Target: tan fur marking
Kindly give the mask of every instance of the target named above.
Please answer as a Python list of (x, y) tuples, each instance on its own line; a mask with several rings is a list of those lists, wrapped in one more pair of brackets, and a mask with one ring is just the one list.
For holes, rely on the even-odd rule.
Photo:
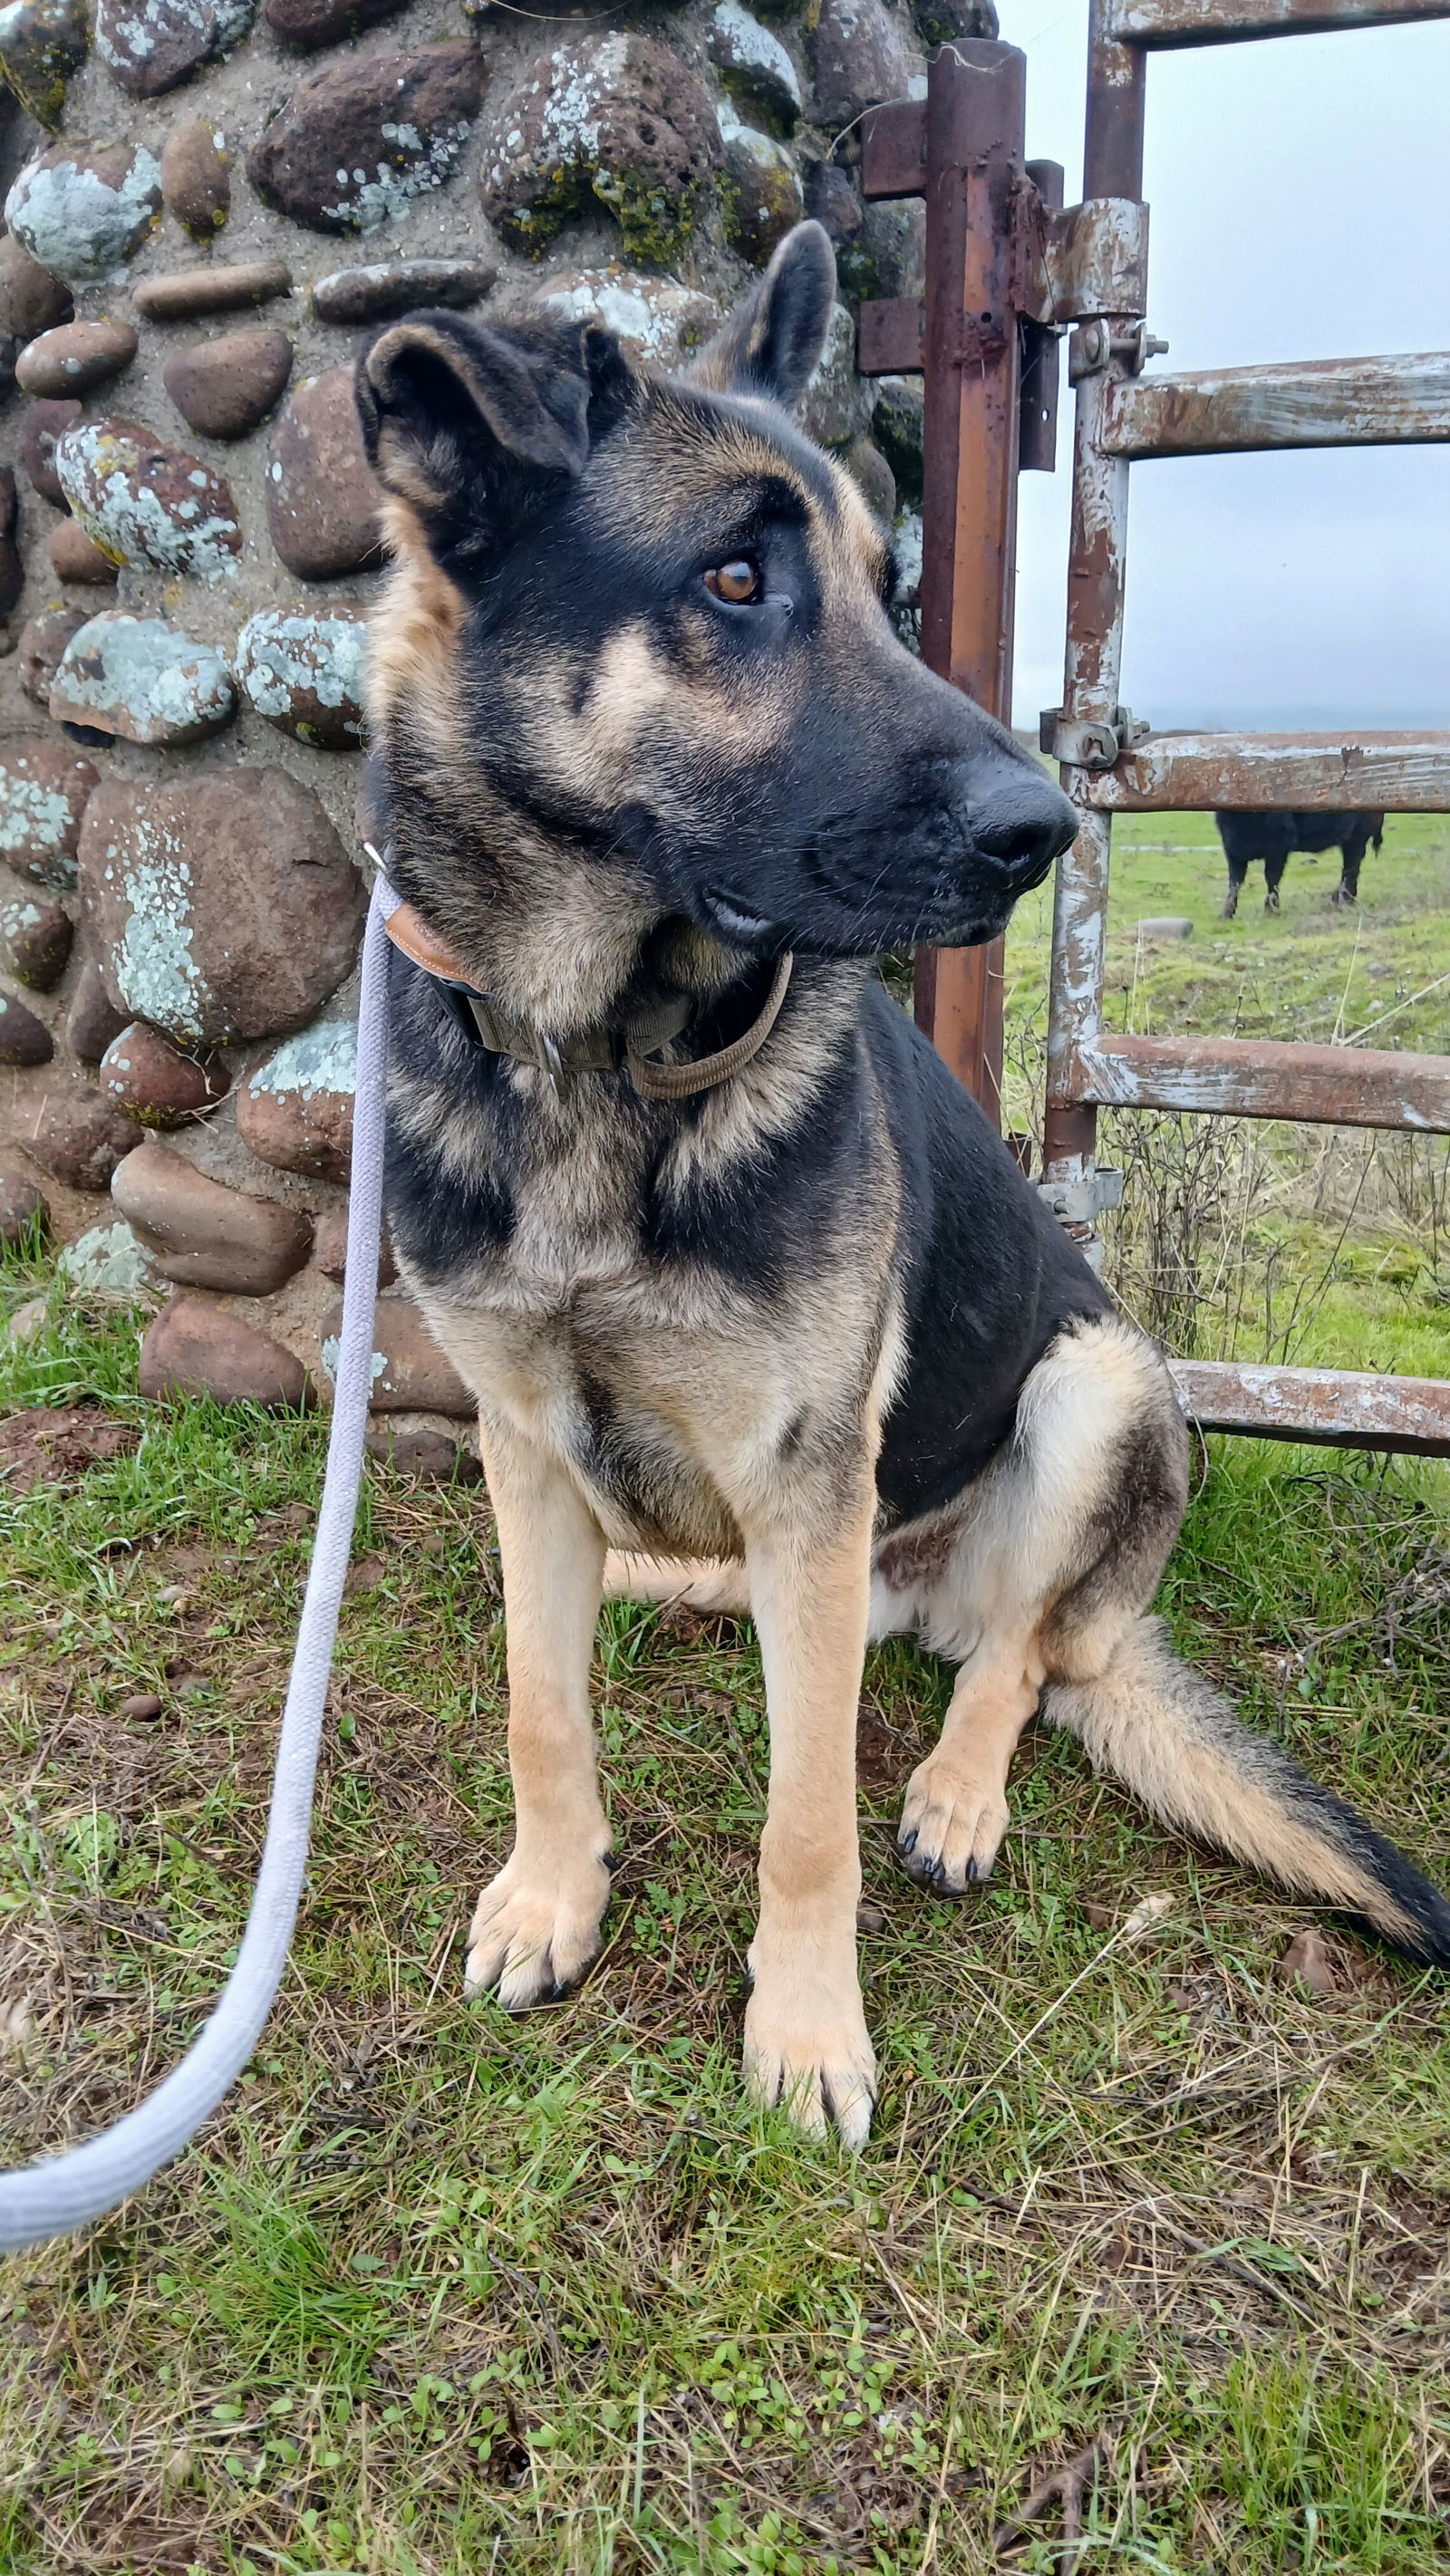
[(600, 1596), (604, 1549), (601, 1534), (568, 1480), (547, 1453), (484, 1421), (480, 1426), (486, 1472), (498, 1528), (505, 1587), (510, 1704), (509, 1751), (516, 1807), (516, 1839), (510, 1860), (480, 1896), (471, 1930), (465, 1983), (475, 1993), (496, 1985), (504, 2006), (518, 2011), (576, 1980), (594, 1953), (609, 1888), (609, 1830), (597, 1788), (588, 1696), (589, 1666)]
[(787, 1520), (746, 1532), (749, 1589), (765, 1670), (771, 1744), (769, 1800), (760, 1853), (761, 1916), (749, 1956), (754, 1984), (745, 2019), (745, 2069), (752, 2092), (764, 2105), (786, 2101), (798, 2125), (822, 2135), (831, 2117), (848, 2146), (864, 2144), (876, 2095), (875, 2061), (864, 2018), (857, 1974), (855, 1920), (860, 1891), (854, 1749), (868, 1606), (870, 1529), (874, 1502), (870, 1461), (865, 1459), (858, 1492), (830, 1533), (811, 1541)]
[(385, 540), (393, 559), (382, 596), (370, 624), (367, 663), (367, 700), (370, 726), (378, 732), (404, 701), (424, 713), (435, 708), (438, 722), (446, 727), (453, 676), (453, 658), (466, 605), (460, 592), (436, 564), (415, 511), (403, 499), (389, 495), (381, 509)]

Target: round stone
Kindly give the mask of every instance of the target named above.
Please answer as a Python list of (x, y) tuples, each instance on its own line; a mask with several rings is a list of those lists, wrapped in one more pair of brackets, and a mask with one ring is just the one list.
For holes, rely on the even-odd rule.
[(80, 396), (122, 371), (134, 358), (138, 345), (137, 334), (129, 324), (104, 319), (86, 323), (73, 322), (43, 333), (29, 342), (16, 362), (16, 381), (23, 392), (54, 399)]
[(216, 1105), (230, 1088), (230, 1075), (218, 1059), (206, 1064), (179, 1051), (158, 1031), (139, 1021), (124, 1028), (108, 1047), (100, 1062), (98, 1084), (101, 1093), (138, 1126), (161, 1130), (183, 1127)]
[(94, 767), (64, 743), (51, 737), (21, 737), (0, 743), (0, 856), (19, 874), (40, 885), (63, 891), (75, 886), (80, 828), (84, 809), (99, 776)]
[(118, 579), (117, 567), (101, 554), (74, 519), (66, 517), (50, 531), (47, 547), (53, 574), (63, 584), (87, 587), (113, 587)]
[(362, 30), (398, 15), (408, 0), (263, 0), (262, 16), (278, 40), (301, 51), (310, 51), (355, 37)]
[(96, 1090), (90, 1087), (63, 1094), (46, 1095), (27, 1124), (24, 1144), (29, 1157), (54, 1178), (74, 1188), (96, 1192), (107, 1191), (116, 1164), (135, 1147), (136, 1128)]
[(274, 1167), (345, 1184), (349, 1176), (356, 1072), (356, 1027), (352, 1021), (321, 1021), (292, 1038), (255, 1071), (237, 1096), (237, 1129), (252, 1151)]
[(182, 1294), (172, 1299), (150, 1327), (142, 1343), (138, 1380), (140, 1392), (149, 1398), (208, 1397), (223, 1404), (253, 1403), (270, 1410), (303, 1408), (310, 1393), (306, 1372), (294, 1354), (257, 1326), (198, 1296)]
[(226, 223), (230, 209), (230, 158), (222, 137), (211, 120), (199, 118), (174, 128), (162, 149), (160, 164), (163, 196), (168, 212), (199, 241), (211, 242)]
[(862, 439), (853, 443), (841, 460), (856, 482), (873, 513), (888, 530), (896, 511), (896, 488), (893, 473), (884, 455), (869, 441)]
[(82, 404), (74, 397), (56, 400), (40, 399), (28, 404), (22, 421), (20, 440), (20, 460), (36, 494), (61, 509), (66, 505), (55, 462), (56, 440), (82, 419)]
[(95, 40), (97, 53), (119, 88), (133, 96), (153, 97), (177, 87), (202, 65), (231, 50), (248, 33), (257, 0), (96, 0)]
[(999, 37), (999, 17), (992, 0), (913, 0), (912, 12), (919, 41), (929, 49), (964, 38), (995, 40)]
[(335, 578), (369, 568), (381, 560), (380, 490), (363, 448), (350, 370), (340, 368), (304, 380), (295, 390), (273, 434), (265, 483), (268, 524), (275, 549), (288, 570), (305, 581)]
[(4, 212), (9, 231), (40, 265), (71, 284), (97, 282), (113, 277), (146, 241), (160, 216), (162, 200), (159, 162), (147, 148), (122, 144), (99, 146), (80, 142), (55, 145), (24, 168), (7, 194)]
[(112, 1198), (163, 1276), (178, 1285), (232, 1294), (264, 1295), (279, 1289), (305, 1263), (312, 1240), (312, 1221), (300, 1211), (240, 1193), (209, 1178), (158, 1139), (148, 1138), (118, 1166), (111, 1183)]
[(453, 174), (477, 112), (484, 79), (484, 64), (472, 45), (454, 44), (421, 52), (362, 55), (333, 63), (303, 81), (248, 155), (248, 179), (266, 204), (312, 230), (328, 233), (366, 233), (401, 218), (414, 198), (443, 184)]
[(324, 323), (355, 326), (427, 307), (468, 308), (488, 293), (497, 278), (496, 267), (472, 261), (422, 258), (363, 266), (335, 272), (316, 280), (311, 291), (315, 316)]
[(70, 285), (36, 262), (14, 236), (7, 236), (0, 244), (0, 333), (25, 341), (73, 319), (74, 306)]
[(797, 70), (783, 43), (735, 0), (719, 0), (706, 29), (706, 49), (719, 74), (722, 86), (746, 123), (786, 137), (793, 132), (802, 112), (802, 93)]
[(366, 902), (362, 884), (316, 795), (281, 768), (240, 767), (186, 772), (151, 784), (111, 779), (94, 792), (80, 840), (80, 879), (89, 948), (100, 959), (111, 1001), (189, 1047), (232, 1043), (306, 1028), (354, 964)]
[(838, 250), (856, 240), (863, 228), (864, 208), (856, 186), (850, 174), (836, 163), (810, 159), (804, 166), (803, 189), (806, 215), (820, 224)]
[(48, 711), (50, 690), (56, 669), (67, 645), (87, 619), (81, 611), (61, 610), (27, 621), (19, 634), (16, 657), (20, 684), (26, 695)]
[(166, 391), (191, 430), (199, 434), (229, 440), (246, 436), (274, 410), (290, 377), (293, 355), (292, 342), (284, 331), (266, 328), (228, 334), (174, 354), (162, 369)]
[(30, 1230), (40, 1234), (48, 1228), (50, 1215), (49, 1205), (34, 1175), (18, 1157), (11, 1154), (0, 1154), (0, 1244), (13, 1248)]
[(72, 637), (55, 671), (48, 700), (55, 721), (79, 724), (121, 739), (145, 745), (182, 745), (203, 739), (232, 721), (237, 695), (227, 665), (213, 648), (196, 642), (157, 619), (142, 619), (114, 609), (93, 617)]
[(215, 312), (241, 310), (275, 299), (291, 291), (291, 273), (284, 261), (274, 259), (227, 266), (205, 267), (154, 277), (138, 283), (132, 290), (133, 308), (145, 318), (155, 321), (187, 320)]
[[(470, 1420), (478, 1414), (477, 1400), (463, 1382), (430, 1331), (419, 1308), (403, 1293), (378, 1297), (373, 1324), (373, 1378), (369, 1409), (376, 1413), (427, 1411)], [(340, 1303), (323, 1323), (322, 1362), (329, 1375), (335, 1377), (340, 1350), (342, 1309)]]
[(237, 681), (255, 710), (292, 737), (327, 750), (358, 750), (366, 736), (362, 675), (367, 632), (362, 611), (331, 602), (329, 615), (264, 611), (248, 621), (239, 634), (234, 664)]
[(896, 377), (879, 379), (872, 421), (872, 438), (893, 471), (899, 503), (919, 506), (922, 498), (924, 466), (924, 399), (921, 379)]
[(98, 962), (88, 957), (81, 962), (65, 1025), (65, 1041), (71, 1052), (84, 1062), (96, 1065), (127, 1022), (126, 1015), (116, 1010), (106, 993), (104, 981)]
[(845, 447), (869, 431), (875, 400), (874, 384), (858, 375), (855, 366), (856, 333), (854, 319), (847, 308), (837, 303), (833, 308), (825, 349), (801, 399), (800, 416), (808, 435), (826, 447)]
[(389, 1413), (370, 1424), (364, 1439), (369, 1456), (397, 1474), (422, 1482), (474, 1486), (483, 1480), (482, 1462), (458, 1431), (456, 1423), (443, 1414), (421, 1412)]
[(73, 924), (59, 903), (19, 892), (0, 896), (0, 950), (16, 980), (34, 991), (47, 992), (60, 980), (69, 957), (73, 939)]
[(540, 290), (539, 302), (575, 321), (596, 321), (617, 335), (627, 355), (642, 364), (669, 368), (681, 364), (711, 336), (724, 318), (720, 305), (700, 291), (612, 265), (553, 275)]
[[(345, 1203), (328, 1211), (318, 1222), (314, 1254), (316, 1265), (323, 1275), (339, 1284), (345, 1281), (349, 1206)], [(385, 1222), (381, 1232), (377, 1281), (378, 1288), (390, 1286), (397, 1276), (396, 1264)]]
[(56, 469), (64, 495), (81, 526), (103, 553), (120, 566), (187, 574), (214, 582), (233, 573), (242, 550), (242, 534), (229, 486), (196, 457), (164, 446), (146, 426), (117, 417), (68, 428), (55, 446)]
[(51, 1034), (44, 1024), (15, 997), (0, 991), (0, 1065), (16, 1068), (30, 1068), (49, 1062), (54, 1052)]
[(738, 122), (727, 108), (721, 108), (720, 123), (725, 152), (725, 171), (721, 186), (725, 234), (732, 247), (755, 266), (764, 267), (781, 240), (801, 220), (804, 209), (802, 192), (791, 156), (779, 142)]
[(63, 119), (67, 81), (86, 61), (88, 46), (87, 17), (81, 0), (11, 0), (0, 12), (0, 69), (5, 83), (29, 116), (49, 131), (57, 131)]
[(850, 124), (874, 104), (908, 97), (910, 80), (925, 74), (925, 60), (912, 41), (911, 23), (903, 13), (883, 5), (883, 0), (821, 0), (819, 15), (807, 42), (812, 64), (816, 121), (829, 132)]
[(480, 181), (485, 212), (514, 248), (540, 256), (565, 223), (597, 201), (618, 220), (628, 256), (668, 264), (691, 233), (697, 192), (721, 162), (721, 147), (712, 101), (697, 76), (668, 48), (644, 34), (608, 32), (543, 52), (501, 105), (491, 110), (484, 132)]

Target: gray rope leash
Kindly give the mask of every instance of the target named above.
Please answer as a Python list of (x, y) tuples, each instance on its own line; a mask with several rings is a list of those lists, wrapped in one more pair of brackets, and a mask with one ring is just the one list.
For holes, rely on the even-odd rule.
[(316, 1763), (339, 1610), (351, 1547), (368, 1410), (381, 1212), (389, 946), (384, 923), (400, 900), (381, 874), (374, 885), (363, 946), (349, 1221), (340, 1354), (324, 1487), (280, 1734), (263, 1856), (237, 1960), (211, 2018), (183, 2059), (145, 2101), (89, 2144), (0, 2178), (0, 2250), (16, 2251), (72, 2231), (112, 2210), (177, 2156), (226, 2095), (253, 2051), (280, 1984), (293, 1931), (307, 1858)]

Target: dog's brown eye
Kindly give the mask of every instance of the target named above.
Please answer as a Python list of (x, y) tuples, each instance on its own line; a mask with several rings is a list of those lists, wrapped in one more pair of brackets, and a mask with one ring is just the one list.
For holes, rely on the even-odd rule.
[(759, 570), (753, 561), (744, 557), (732, 559), (706, 571), (703, 577), (707, 588), (717, 597), (731, 604), (747, 604), (759, 597), (761, 588)]

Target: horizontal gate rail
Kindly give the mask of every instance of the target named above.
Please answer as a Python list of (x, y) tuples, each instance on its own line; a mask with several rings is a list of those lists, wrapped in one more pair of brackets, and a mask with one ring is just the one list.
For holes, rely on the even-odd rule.
[(1450, 352), (1253, 366), (1111, 383), (1105, 390), (1097, 443), (1103, 454), (1132, 460), (1289, 449), (1420, 444), (1450, 441)]
[(1110, 771), (1080, 773), (1076, 791), (1079, 803), (1093, 810), (1122, 812), (1323, 810), (1402, 813), (1450, 811), (1450, 733), (1366, 732), (1293, 735), (1193, 734), (1151, 736), (1123, 755)]
[(1184, 1412), (1201, 1430), (1290, 1440), (1342, 1448), (1368, 1447), (1402, 1454), (1438, 1455), (1450, 1450), (1450, 1381), (1399, 1378), (1359, 1372), (1172, 1360), (1169, 1365)]
[(1202, 1038), (1168, 1039), (1102, 1033), (1078, 1049), (1066, 1075), (1065, 1094), (1078, 1103), (1450, 1134), (1450, 1057), (1332, 1046)]
[(1104, 14), (1103, 34), (1112, 42), (1144, 49), (1191, 47), (1309, 33), (1333, 32), (1425, 22), (1450, 17), (1450, 0), (1111, 0)]

